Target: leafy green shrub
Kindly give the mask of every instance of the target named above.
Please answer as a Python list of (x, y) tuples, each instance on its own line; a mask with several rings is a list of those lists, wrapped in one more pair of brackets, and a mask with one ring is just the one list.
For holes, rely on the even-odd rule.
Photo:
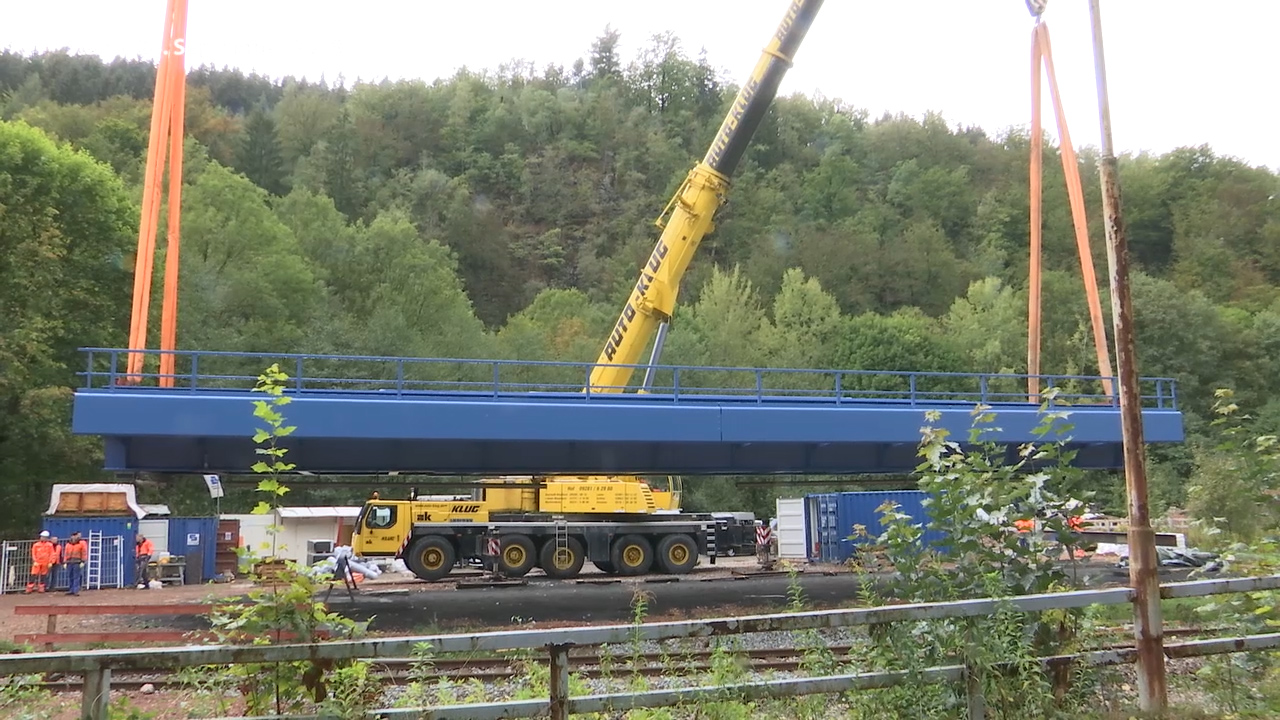
[[(217, 603), (208, 616), (214, 636), (223, 644), (311, 643), (326, 638), (350, 638), (362, 635), (368, 626), (330, 611), (317, 598), (324, 582), (308, 568), (276, 557), (281, 549), (275, 541), (279, 527), (268, 527), (270, 537), (270, 577), (254, 577), (261, 584), (248, 592), (247, 601), (236, 599)], [(200, 680), (195, 683), (215, 687), (229, 683), (244, 696), (249, 714), (281, 714), (301, 711), (313, 704), (324, 713), (341, 718), (360, 717), (382, 695), (366, 660), (238, 664), (211, 669), (217, 681)], [(282, 393), (288, 378), (274, 363), (260, 377), (254, 390), (269, 395), (269, 400), (254, 400), (254, 414), (270, 427), (256, 430), (253, 441), (261, 446), (256, 451), (267, 458), (253, 465), (254, 472), (270, 475), (257, 486), (257, 491), (267, 493), (271, 500), (260, 502), (253, 512), (263, 514), (275, 511), (288, 490), (279, 477), (296, 466), (284, 460), (288, 450), (279, 446), (277, 441), (293, 432), (279, 408), (291, 401)], [(265, 560), (242, 548), (251, 566)]]
[[(1006, 597), (1066, 589), (1067, 577), (1053, 557), (1077, 541), (1067, 522), (1084, 507), (1082, 500), (1058, 496), (1052, 489), (1075, 471), (1069, 467), (1073, 454), (1059, 443), (1028, 443), (1020, 447), (1014, 462), (1006, 462), (1003, 452), (983, 437), (996, 418), (985, 408), (976, 408), (967, 448), (948, 438), (947, 431), (932, 427), (923, 428), (919, 488), (926, 493), (927, 520), (910, 518), (890, 502), (880, 508), (882, 531), (873, 536), (867, 528), (855, 528), (855, 536), (865, 542), (853, 563), (864, 574), (863, 597), (870, 605), (897, 602), (941, 602), (980, 597)], [(912, 683), (851, 696), (852, 707), (869, 717), (952, 717), (964, 711), (972, 695), (980, 694), (993, 718), (1049, 717), (1069, 706), (1069, 668), (1046, 677), (1036, 656), (1070, 652), (1076, 645), (1083, 611), (1025, 614), (1002, 609), (992, 616), (898, 623), (870, 627), (866, 651), (872, 669), (915, 673), (932, 666), (963, 664), (974, 679), (969, 688)], [(1036, 437), (1069, 432), (1065, 413), (1042, 407)], [(931, 546), (925, 542), (925, 529), (941, 531), (944, 540)], [(870, 572), (897, 571), (881, 584), (870, 582)], [(1035, 521), (1036, 532), (1019, 532), (1018, 521)]]

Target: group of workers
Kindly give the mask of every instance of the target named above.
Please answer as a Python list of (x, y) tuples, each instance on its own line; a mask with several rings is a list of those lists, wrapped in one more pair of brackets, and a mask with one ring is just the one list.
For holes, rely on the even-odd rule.
[[(30, 580), (25, 589), (26, 593), (45, 593), (50, 586), (53, 570), (58, 565), (66, 565), (68, 586), (67, 594), (79, 596), (84, 576), (84, 566), (88, 559), (88, 544), (78, 531), (74, 532), (66, 543), (62, 544), (46, 530), (41, 532), (31, 551), (32, 563), (30, 573)], [(141, 534), (137, 534), (135, 546), (136, 577), (137, 589), (147, 588), (149, 577), (148, 569), (154, 549), (153, 542)]]

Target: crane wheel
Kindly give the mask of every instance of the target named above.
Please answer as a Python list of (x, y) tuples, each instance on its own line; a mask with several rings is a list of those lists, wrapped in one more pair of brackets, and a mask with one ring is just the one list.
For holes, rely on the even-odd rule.
[(499, 569), (503, 575), (514, 578), (522, 577), (533, 568), (536, 562), (536, 551), (532, 541), (527, 535), (513, 535), (503, 536), (499, 559)]
[(555, 539), (548, 540), (543, 544), (540, 556), (540, 565), (548, 577), (559, 579), (570, 579), (578, 576), (584, 564), (585, 558), (582, 544), (575, 538), (569, 536), (566, 546), (562, 548), (557, 548)]
[(659, 541), (656, 552), (658, 565), (662, 572), (672, 574), (687, 574), (694, 568), (698, 560), (697, 550), (692, 538), (684, 534), (666, 535)]
[(626, 535), (615, 541), (611, 555), (611, 563), (620, 574), (629, 576), (642, 575), (649, 572), (653, 563), (653, 547), (647, 539), (639, 535)]
[(443, 537), (435, 535), (427, 535), (413, 542), (405, 556), (406, 565), (421, 580), (432, 581), (441, 579), (450, 573), (456, 562), (456, 552), (451, 542)]

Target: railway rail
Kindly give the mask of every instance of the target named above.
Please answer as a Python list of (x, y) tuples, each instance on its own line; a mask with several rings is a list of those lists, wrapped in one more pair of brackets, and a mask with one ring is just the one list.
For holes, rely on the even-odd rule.
[[(597, 648), (586, 648), (569, 654), (570, 671), (580, 677), (590, 679), (633, 676), (689, 676), (713, 671), (712, 660), (717, 651), (702, 649), (677, 649), (667, 652), (630, 653), (617, 651), (600, 653)], [(524, 665), (531, 662), (546, 664), (544, 659), (514, 654), (504, 657), (462, 657), (421, 659), (407, 658), (387, 658), (370, 662), (376, 669), (376, 675), (384, 684), (404, 685), (423, 677), (424, 673), (415, 669), (415, 664), (424, 663), (431, 667), (427, 677), (460, 681), (476, 680), (488, 683), (514, 679), (525, 673)], [(800, 672), (809, 653), (820, 652), (838, 661), (851, 659), (849, 655), (855, 646), (846, 644), (823, 646), (789, 647), (723, 651), (725, 655), (739, 662), (747, 662), (749, 672)], [(148, 673), (123, 673), (112, 677), (112, 688), (126, 691), (138, 691), (150, 684), (156, 691), (181, 689), (190, 685), (176, 673), (159, 671)], [(43, 679), (34, 685), (53, 692), (81, 692), (83, 681), (77, 675)], [(1194, 636), (1224, 630), (1220, 628), (1183, 627), (1165, 629), (1165, 636)], [(1116, 627), (1096, 630), (1098, 638), (1132, 635), (1132, 628)], [(1115, 650), (1131, 648), (1131, 643), (1105, 644), (1102, 649)]]

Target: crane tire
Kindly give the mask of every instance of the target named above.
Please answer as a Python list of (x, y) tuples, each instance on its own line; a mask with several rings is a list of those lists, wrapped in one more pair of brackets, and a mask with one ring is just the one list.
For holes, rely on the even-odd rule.
[(448, 575), (456, 563), (457, 555), (453, 544), (446, 538), (436, 535), (426, 535), (414, 541), (405, 555), (406, 566), (420, 579), (426, 581), (433, 581), (441, 579)]
[(540, 565), (548, 577), (556, 579), (570, 579), (578, 576), (584, 564), (585, 556), (582, 544), (575, 537), (569, 537), (563, 553), (558, 553), (555, 539), (548, 540), (543, 544), (540, 556)]
[(611, 554), (611, 563), (621, 575), (628, 576), (642, 575), (649, 572), (653, 564), (653, 549), (651, 543), (644, 537), (640, 535), (630, 534), (621, 537), (614, 542)]
[(656, 562), (661, 571), (665, 573), (678, 575), (690, 573), (697, 564), (698, 556), (696, 546), (692, 538), (685, 534), (674, 534), (662, 537), (657, 546), (656, 553)]
[(516, 534), (502, 536), (498, 562), (500, 572), (507, 577), (517, 578), (522, 577), (534, 567), (537, 561), (537, 555), (534, 544), (530, 538), (525, 535)]

